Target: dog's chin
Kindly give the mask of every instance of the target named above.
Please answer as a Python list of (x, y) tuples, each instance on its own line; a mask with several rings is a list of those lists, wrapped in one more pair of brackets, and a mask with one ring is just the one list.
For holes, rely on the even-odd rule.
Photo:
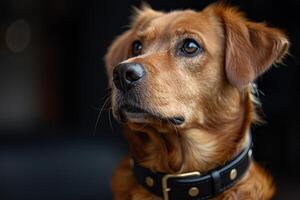
[(151, 111), (153, 110), (152, 108), (150, 112), (148, 109), (133, 105), (122, 105), (118, 110), (117, 115), (119, 120), (124, 123), (147, 124), (161, 124), (161, 125), (165, 123), (168, 124), (170, 123), (174, 125), (180, 125), (184, 123), (184, 116), (167, 117), (157, 112)]
[(140, 124), (149, 123), (153, 123), (158, 120), (161, 120), (162, 118), (159, 114), (152, 112), (144, 108), (141, 108), (141, 106), (126, 104), (127, 105), (122, 105), (118, 110), (118, 117), (121, 122), (126, 123), (135, 123)]
[(126, 115), (126, 119), (122, 122), (136, 123), (139, 124), (143, 124), (148, 123), (146, 124), (153, 123), (153, 117), (152, 117), (147, 113), (140, 113), (126, 112), (125, 110), (124, 115)]

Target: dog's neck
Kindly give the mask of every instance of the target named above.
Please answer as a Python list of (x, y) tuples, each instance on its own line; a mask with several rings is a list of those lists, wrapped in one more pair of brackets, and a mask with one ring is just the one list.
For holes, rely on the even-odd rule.
[(140, 164), (157, 172), (172, 173), (182, 173), (196, 170), (201, 172), (205, 172), (223, 164), (231, 159), (244, 149), (248, 141), (248, 134), (253, 115), (253, 107), (249, 94), (239, 110), (240, 110), (232, 123), (235, 124), (227, 124), (217, 130), (208, 130), (197, 128), (190, 128), (182, 131), (174, 130), (171, 132), (163, 133), (152, 127), (145, 127), (142, 132), (133, 133), (133, 131), (128, 130), (126, 135), (129, 142), (132, 155)]

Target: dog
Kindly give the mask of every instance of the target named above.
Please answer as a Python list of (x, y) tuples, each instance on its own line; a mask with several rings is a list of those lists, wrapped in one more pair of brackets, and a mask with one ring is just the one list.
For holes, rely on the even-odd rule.
[(227, 199), (270, 199), (276, 190), (271, 176), (251, 158), (252, 149), (250, 128), (251, 124), (260, 121), (256, 109), (258, 101), (253, 93), (255, 79), (268, 70), (272, 65), (281, 61), (288, 51), (289, 42), (285, 33), (279, 29), (270, 27), (265, 24), (249, 21), (237, 8), (222, 4), (212, 4), (200, 11), (188, 10), (181, 10), (169, 12), (156, 11), (147, 5), (135, 10), (129, 29), (113, 41), (105, 56), (106, 68), (112, 90), (111, 99), (113, 115), (124, 126), (124, 134), (129, 143), (130, 154), (123, 159), (115, 171), (112, 180), (112, 189), (115, 200), (142, 200)]

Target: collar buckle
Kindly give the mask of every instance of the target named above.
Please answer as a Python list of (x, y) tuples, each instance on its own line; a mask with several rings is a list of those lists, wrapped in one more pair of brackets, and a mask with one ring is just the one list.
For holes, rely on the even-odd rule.
[(163, 176), (162, 181), (162, 185), (163, 199), (165, 200), (169, 200), (169, 193), (171, 190), (172, 189), (168, 187), (168, 179), (173, 178), (184, 178), (192, 176), (200, 176), (201, 174), (200, 172), (196, 171), (192, 172), (191, 172), (179, 174), (167, 174)]

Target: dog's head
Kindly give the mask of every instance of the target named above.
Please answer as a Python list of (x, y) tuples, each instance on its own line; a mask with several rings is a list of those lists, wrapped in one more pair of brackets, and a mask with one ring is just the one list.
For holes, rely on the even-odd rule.
[(224, 119), (236, 120), (232, 116), (240, 111), (240, 105), (243, 100), (243, 96), (248, 90), (249, 84), (270, 67), (274, 62), (279, 61), (287, 52), (289, 43), (286, 37), (280, 30), (268, 27), (264, 24), (251, 22), (244, 18), (241, 13), (232, 8), (220, 5), (212, 5), (200, 12), (189, 10), (171, 12), (167, 13), (155, 11), (148, 7), (137, 10), (129, 29), (114, 41), (105, 57), (106, 65), (109, 79), (112, 90), (112, 105), (114, 117), (134, 126), (149, 124), (154, 127), (167, 128), (173, 126), (179, 128), (204, 127), (215, 126), (219, 123), (226, 123)]

